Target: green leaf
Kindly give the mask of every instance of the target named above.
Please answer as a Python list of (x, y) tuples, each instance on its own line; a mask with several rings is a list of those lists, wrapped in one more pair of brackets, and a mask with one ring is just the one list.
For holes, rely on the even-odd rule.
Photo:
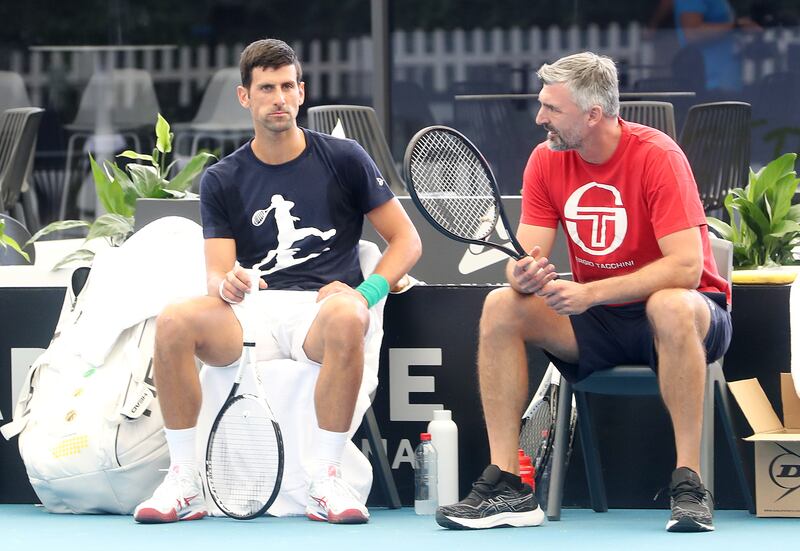
[(787, 219), (795, 220), (796, 221), (800, 221), (800, 204), (795, 204), (790, 207), (785, 217)]
[(131, 150), (127, 150), (117, 155), (117, 157), (121, 157), (136, 160), (149, 161), (147, 162), (153, 163), (154, 161), (151, 155), (137, 153)]
[(738, 207), (739, 212), (743, 220), (754, 233), (760, 238), (769, 233), (770, 229), (770, 223), (765, 214), (755, 205), (749, 202), (736, 199), (733, 204)]
[(167, 153), (172, 151), (172, 142), (169, 124), (159, 112), (155, 128), (156, 136), (156, 148), (163, 153)]
[(57, 221), (49, 224), (35, 233), (26, 243), (25, 247), (44, 236), (54, 232), (72, 229), (82, 227), (89, 227), (90, 225), (88, 222), (80, 220), (67, 220), (63, 221)]
[(800, 223), (796, 222), (792, 220), (785, 220), (773, 228), (769, 235), (773, 237), (782, 237), (791, 232), (800, 232)]
[(90, 154), (89, 157), (98, 198), (107, 212), (131, 216), (134, 210), (125, 202), (125, 194), (120, 184), (110, 179), (105, 171), (98, 165)]
[(91, 263), (96, 253), (88, 249), (80, 249), (71, 253), (58, 262), (53, 268), (53, 272), (74, 262), (86, 262)]
[(759, 200), (766, 190), (774, 186), (776, 182), (788, 174), (793, 174), (795, 162), (797, 155), (796, 153), (787, 153), (767, 164), (759, 174), (755, 185), (749, 197), (750, 200), (755, 202)]
[(774, 186), (774, 204), (772, 216), (773, 227), (776, 223), (782, 222), (791, 208), (791, 202), (794, 196), (800, 181), (791, 174), (787, 174), (776, 182)]
[(133, 232), (133, 227), (134, 221), (132, 217), (127, 217), (109, 213), (99, 216), (91, 226), (87, 239), (89, 240), (101, 237), (106, 237), (119, 242), (124, 241), (127, 236)]
[(167, 189), (178, 191), (184, 191), (190, 187), (194, 180), (202, 171), (207, 162), (211, 159), (216, 159), (215, 155), (205, 152), (200, 152), (192, 158), (167, 186)]
[(710, 228), (712, 228), (722, 239), (730, 241), (735, 241), (732, 227), (728, 224), (716, 218), (712, 217), (707, 217), (707, 222)]
[(10, 236), (0, 232), (0, 244), (5, 248), (9, 246), (22, 256), (30, 264), (30, 258), (28, 254), (24, 251), (22, 249), (17, 242), (17, 241)]
[(156, 167), (144, 165), (131, 164), (127, 167), (134, 185), (140, 197), (149, 198), (158, 198), (163, 197), (162, 188), (166, 186), (166, 181), (161, 178)]

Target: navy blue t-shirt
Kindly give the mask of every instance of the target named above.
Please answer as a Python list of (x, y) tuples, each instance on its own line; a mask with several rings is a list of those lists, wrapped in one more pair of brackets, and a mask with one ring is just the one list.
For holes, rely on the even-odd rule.
[(281, 165), (269, 165), (256, 158), (249, 142), (208, 169), (201, 181), (201, 216), (204, 238), (231, 238), (235, 240), (237, 261), (246, 268), (257, 267), (271, 289), (316, 290), (336, 279), (354, 287), (363, 280), (358, 260), (358, 242), (362, 234), (363, 215), (394, 197), (371, 157), (354, 141), (303, 129), (307, 148), (296, 158)]

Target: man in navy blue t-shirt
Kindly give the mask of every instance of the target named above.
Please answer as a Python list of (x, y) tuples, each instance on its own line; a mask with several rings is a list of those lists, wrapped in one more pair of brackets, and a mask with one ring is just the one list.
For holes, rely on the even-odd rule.
[[(363, 523), (369, 519), (368, 511), (340, 475), (341, 459), (362, 378), (365, 339), (376, 324), (373, 307), (412, 268), (422, 252), (417, 231), (366, 152), (354, 141), (337, 138), (297, 127), (296, 118), (305, 93), (299, 61), (291, 48), (281, 40), (267, 39), (251, 43), (241, 55), (242, 85), (237, 88), (240, 104), (251, 112), (256, 137), (208, 170), (201, 181), (201, 212), (205, 242), (208, 295), (170, 306), (158, 317), (154, 363), (155, 378), (171, 460), (169, 472), (153, 496), (138, 506), (133, 516), (139, 522), (156, 523), (198, 519), (207, 515), (195, 455), (195, 429), (201, 402), (201, 391), (193, 357), (213, 366), (235, 365), (242, 354), (241, 302), (248, 291), (252, 270), (258, 270), (260, 290), (316, 291), (316, 302), (295, 307), (267, 307), (279, 293), (258, 293), (257, 354), (260, 359), (284, 357), (321, 364), (314, 397), (318, 428), (313, 437), (314, 454), (306, 515), (311, 519), (339, 523)], [(364, 281), (359, 264), (358, 244), (365, 215), (388, 244), (373, 274)]]

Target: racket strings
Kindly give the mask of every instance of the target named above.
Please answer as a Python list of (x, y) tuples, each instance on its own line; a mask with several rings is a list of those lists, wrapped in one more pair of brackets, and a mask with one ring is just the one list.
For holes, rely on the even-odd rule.
[(458, 136), (444, 131), (431, 131), (422, 136), (414, 146), (409, 165), (411, 176), (418, 199), (431, 216), (448, 231), (461, 237), (472, 239), (483, 239), (490, 235), (497, 223), (498, 208), (490, 175), (480, 159)]
[(523, 421), (520, 433), (520, 446), (524, 451), (528, 455), (532, 458), (533, 465), (538, 476), (542, 467), (543, 460), (547, 454), (547, 447), (551, 441), (554, 421), (554, 417), (551, 405), (548, 400), (541, 400), (531, 411), (529, 416)]
[(279, 481), (282, 459), (281, 447), (272, 417), (259, 401), (249, 398), (240, 398), (229, 407), (221, 417), (211, 440), (208, 458), (208, 482), (220, 508), (233, 515), (242, 517), (258, 513), (271, 498)]

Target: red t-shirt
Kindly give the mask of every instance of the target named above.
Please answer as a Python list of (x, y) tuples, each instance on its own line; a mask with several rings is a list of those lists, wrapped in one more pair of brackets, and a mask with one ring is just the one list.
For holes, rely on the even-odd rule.
[(649, 127), (619, 120), (622, 132), (618, 146), (611, 158), (603, 164), (592, 164), (584, 161), (576, 151), (554, 152), (544, 143), (537, 146), (531, 154), (524, 173), (521, 222), (525, 224), (555, 228), (560, 221), (567, 237), (571, 268), (575, 282), (588, 282), (633, 272), (663, 256), (656, 240), (672, 233), (693, 227), (700, 227), (703, 248), (704, 266), (698, 291), (724, 292), (730, 302), (730, 289), (727, 281), (719, 275), (710, 246), (705, 215), (688, 161), (678, 145), (663, 133)]

